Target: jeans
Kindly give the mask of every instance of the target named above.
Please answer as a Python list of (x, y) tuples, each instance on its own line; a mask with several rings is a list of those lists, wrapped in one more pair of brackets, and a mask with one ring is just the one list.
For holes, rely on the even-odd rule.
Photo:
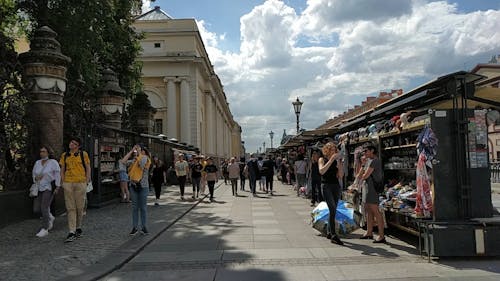
[(149, 187), (145, 187), (139, 188), (137, 192), (131, 185), (129, 190), (132, 202), (132, 220), (134, 228), (138, 228), (138, 223), (139, 211), (140, 213), (141, 223), (142, 227), (146, 227), (147, 223), (147, 198), (149, 191)]
[(215, 181), (207, 181), (208, 186), (210, 195), (210, 200), (212, 200), (214, 196), (214, 191)]
[(230, 178), (231, 183), (232, 187), (232, 192), (234, 196), (236, 194), (237, 196), (237, 185), (238, 179), (236, 178)]
[(250, 189), (251, 193), (255, 194), (256, 192), (256, 183), (257, 179), (256, 175), (250, 175), (249, 180)]
[(245, 183), (246, 179), (245, 176), (241, 175), (240, 178), (240, 188), (243, 192), (245, 189)]
[(192, 183), (193, 191), (193, 195), (194, 195), (200, 192), (201, 178), (202, 177), (192, 177)]
[(48, 230), (49, 223), (50, 217), (50, 207), (53, 198), (51, 190), (46, 190), (38, 193), (38, 197), (34, 198), (35, 202), (34, 203), (34, 210), (33, 208), (34, 213), (39, 213), (39, 211), (42, 215), (42, 228)]
[(323, 183), (322, 185), (323, 195), (326, 202), (328, 206), (329, 211), (328, 232), (334, 235), (336, 234), (335, 227), (335, 218), (337, 205), (340, 198), (341, 191), (340, 186), (339, 184)]

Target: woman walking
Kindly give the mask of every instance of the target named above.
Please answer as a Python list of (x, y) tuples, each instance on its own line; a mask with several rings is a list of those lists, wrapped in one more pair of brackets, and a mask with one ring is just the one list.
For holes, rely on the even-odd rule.
[(161, 190), (162, 184), (166, 182), (166, 171), (162, 162), (159, 158), (155, 156), (153, 162), (152, 175), (151, 180), (153, 184), (155, 191), (155, 206), (158, 206), (161, 193)]
[(189, 166), (188, 162), (184, 160), (184, 154), (179, 154), (178, 156), (178, 160), (175, 164), (175, 169), (176, 175), (178, 179), (181, 197), (180, 198), (183, 202), (184, 200), (184, 195), (186, 179), (189, 172)]
[(312, 158), (310, 171), (311, 183), (311, 206), (312, 208), (315, 204), (323, 201), (323, 198), (321, 188), (321, 175), (319, 171), (319, 167), (318, 163), (319, 157), (319, 151), (314, 150), (312, 153), (311, 160)]
[(363, 188), (362, 196), (367, 216), (367, 232), (360, 239), (373, 239), (373, 222), (375, 217), (377, 222), (377, 226), (379, 237), (372, 243), (385, 243), (386, 241), (384, 234), (384, 222), (383, 217), (379, 209), (379, 196), (374, 187), (374, 181), (379, 182), (383, 180), (383, 175), (382, 166), (380, 160), (377, 156), (377, 151), (374, 145), (370, 145), (365, 148), (364, 152), (365, 156), (368, 160), (363, 174), (360, 179), (366, 181), (366, 184)]
[(228, 170), (228, 176), (231, 182), (232, 188), (232, 192), (233, 196), (238, 196), (237, 191), (237, 185), (238, 179), (240, 176), (240, 169), (239, 164), (235, 162), (235, 158), (234, 157), (230, 159), (230, 162), (227, 168)]
[(210, 202), (214, 202), (214, 190), (215, 184), (218, 180), (217, 171), (218, 173), (218, 168), (213, 163), (213, 158), (208, 156), (207, 160), (207, 164), (204, 168), (206, 181), (207, 182), (210, 194)]
[(33, 182), (38, 188), (38, 196), (34, 198), (34, 212), (41, 212), (42, 216), (42, 227), (36, 235), (38, 237), (44, 237), (48, 235), (53, 226), (53, 223), (55, 219), (50, 212), (50, 207), (53, 197), (52, 186), (52, 182), (55, 181), (55, 186), (60, 188), (61, 184), (60, 166), (57, 161), (49, 158), (49, 149), (45, 146), (40, 147), (40, 160), (36, 161), (32, 171)]
[(132, 201), (132, 220), (133, 228), (129, 234), (133, 236), (139, 232), (138, 227), (139, 212), (142, 226), (140, 232), (145, 235), (149, 234), (147, 227), (147, 198), (149, 191), (149, 168), (151, 164), (151, 161), (149, 157), (149, 153), (142, 145), (135, 145), (130, 152), (127, 153), (121, 161), (122, 163), (126, 164), (129, 159), (134, 156), (135, 157), (129, 169), (130, 186), (129, 189)]
[(339, 245), (343, 245), (343, 243), (337, 235), (335, 228), (335, 218), (337, 205), (341, 192), (339, 181), (342, 176), (342, 165), (340, 159), (341, 157), (336, 146), (333, 142), (329, 142), (322, 147), (323, 157), (319, 158), (318, 164), (319, 166), (319, 172), (321, 175), (322, 189), (324, 198), (328, 206), (329, 214), (328, 229), (327, 238), (331, 240), (331, 242)]

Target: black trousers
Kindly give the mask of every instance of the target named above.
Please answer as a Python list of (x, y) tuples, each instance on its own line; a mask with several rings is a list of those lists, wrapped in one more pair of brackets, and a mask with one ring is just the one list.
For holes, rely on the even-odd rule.
[(329, 211), (329, 215), (328, 230), (332, 235), (336, 235), (335, 226), (335, 218), (338, 201), (340, 199), (341, 189), (339, 184), (323, 183), (322, 184), (323, 195), (328, 207)]
[(155, 190), (155, 195), (156, 199), (159, 199), (160, 197), (161, 192), (161, 188), (162, 182), (160, 181), (153, 181), (153, 185)]
[(269, 175), (267, 176), (266, 177), (266, 190), (268, 190), (272, 192), (273, 190), (273, 175)]
[(320, 202), (324, 201), (321, 188), (321, 180), (319, 179), (315, 179), (311, 180), (311, 203)]
[(179, 176), (178, 179), (180, 190), (181, 196), (184, 196), (185, 185), (186, 181), (186, 176)]
[(215, 181), (207, 181), (207, 183), (209, 190), (210, 195), (210, 199), (213, 199), (214, 195), (214, 191)]

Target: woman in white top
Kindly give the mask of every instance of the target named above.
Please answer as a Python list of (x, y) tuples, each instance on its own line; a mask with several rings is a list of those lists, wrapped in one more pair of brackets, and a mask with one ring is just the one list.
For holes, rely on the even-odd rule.
[(184, 194), (185, 186), (187, 175), (189, 172), (189, 164), (184, 159), (184, 154), (179, 154), (178, 156), (178, 160), (175, 164), (175, 170), (179, 185), (180, 189), (181, 199), (183, 202), (184, 198)]
[(44, 237), (48, 235), (48, 231), (52, 229), (55, 218), (50, 214), (50, 206), (53, 198), (52, 187), (52, 182), (55, 181), (55, 187), (61, 187), (60, 167), (57, 161), (53, 159), (49, 159), (49, 149), (45, 146), (40, 147), (40, 160), (37, 160), (32, 170), (33, 183), (38, 186), (38, 196), (33, 200), (36, 200), (34, 207), (34, 212), (42, 212), (42, 227), (36, 235), (38, 237)]

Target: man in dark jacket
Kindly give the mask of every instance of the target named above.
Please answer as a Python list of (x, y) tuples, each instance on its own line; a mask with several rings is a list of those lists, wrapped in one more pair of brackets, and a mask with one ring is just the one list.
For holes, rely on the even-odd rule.
[(250, 189), (254, 197), (255, 195), (256, 197), (256, 182), (258, 178), (260, 178), (259, 168), (258, 166), (257, 159), (255, 155), (251, 155), (251, 157), (247, 164), (248, 170), (249, 179)]
[(271, 195), (273, 195), (273, 186), (274, 166), (274, 161), (267, 156), (266, 157), (263, 162), (262, 171), (264, 177), (265, 175), (266, 179), (266, 193), (270, 192)]

